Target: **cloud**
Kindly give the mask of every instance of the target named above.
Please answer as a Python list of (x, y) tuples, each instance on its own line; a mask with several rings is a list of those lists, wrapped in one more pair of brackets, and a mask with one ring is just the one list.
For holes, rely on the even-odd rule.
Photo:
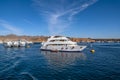
[(34, 24), (32, 22), (26, 19), (23, 20), (23, 21), (29, 24)]
[(67, 29), (69, 27), (72, 22), (74, 22), (73, 19), (75, 16), (77, 14), (89, 7), (89, 6), (93, 4), (98, 0), (49, 0), (51, 1), (47, 0), (48, 1), (44, 0), (33, 0), (34, 7), (35, 5), (37, 9), (40, 13), (42, 15), (46, 18), (48, 25), (49, 32), (52, 34), (58, 34), (64, 32), (66, 28)]
[(6, 21), (4, 20), (0, 20), (0, 26), (3, 28), (2, 31), (0, 31), (2, 35), (4, 34), (8, 34), (12, 33), (13, 34), (22, 34), (22, 33), (21, 29), (19, 29), (16, 27), (12, 25)]

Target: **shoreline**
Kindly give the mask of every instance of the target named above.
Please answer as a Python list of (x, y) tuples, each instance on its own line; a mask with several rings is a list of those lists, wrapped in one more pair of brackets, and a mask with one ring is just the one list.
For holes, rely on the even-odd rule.
[[(19, 36), (12, 34), (4, 36), (0, 36), (0, 43), (2, 43), (7, 40), (13, 40), (11, 41), (16, 40), (24, 39), (28, 41), (32, 41), (34, 43), (38, 43), (48, 41), (46, 40), (50, 37), (48, 36), (30, 36), (22, 35), (24, 36)], [(101, 38), (97, 39), (87, 38), (80, 38), (68, 37), (69, 39), (75, 42), (120, 42), (120, 38), (118, 39), (111, 38), (109, 39), (105, 39)]]

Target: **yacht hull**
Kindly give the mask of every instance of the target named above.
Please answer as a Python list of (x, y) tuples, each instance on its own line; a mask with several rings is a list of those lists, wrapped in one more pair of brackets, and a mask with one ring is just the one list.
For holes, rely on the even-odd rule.
[(78, 48), (70, 49), (72, 48), (65, 49), (67, 48), (60, 49), (62, 48), (56, 48), (58, 47), (54, 48), (56, 47), (52, 48), (52, 46), (50, 50), (50, 48), (41, 48), (42, 51), (49, 51), (58, 52), (56, 51), (63, 52), (79, 52), (83, 51), (86, 47), (87, 46), (80, 46), (81, 48), (80, 49)]
[(80, 52), (82, 51), (78, 51), (72, 50), (74, 51), (70, 50), (72, 51), (66, 50), (53, 50), (45, 49), (41, 49), (41, 51), (46, 51), (57, 52)]

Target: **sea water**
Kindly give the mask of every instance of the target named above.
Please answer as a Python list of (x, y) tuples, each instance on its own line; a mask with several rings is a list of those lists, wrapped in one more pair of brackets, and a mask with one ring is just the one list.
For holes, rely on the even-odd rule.
[[(120, 80), (120, 43), (92, 43), (92, 47), (90, 46), (91, 44), (85, 44), (88, 46), (84, 51), (80, 52), (59, 52), (41, 51), (40, 48), (41, 44), (34, 44), (29, 48), (5, 48), (1, 43), (0, 46), (0, 80)], [(90, 50), (93, 49), (96, 51), (93, 53), (91, 53)]]

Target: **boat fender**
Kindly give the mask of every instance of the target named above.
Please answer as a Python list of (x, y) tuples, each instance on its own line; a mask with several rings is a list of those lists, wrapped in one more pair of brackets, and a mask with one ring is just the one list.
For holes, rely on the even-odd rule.
[(70, 49), (74, 49), (74, 45), (73, 47)]

